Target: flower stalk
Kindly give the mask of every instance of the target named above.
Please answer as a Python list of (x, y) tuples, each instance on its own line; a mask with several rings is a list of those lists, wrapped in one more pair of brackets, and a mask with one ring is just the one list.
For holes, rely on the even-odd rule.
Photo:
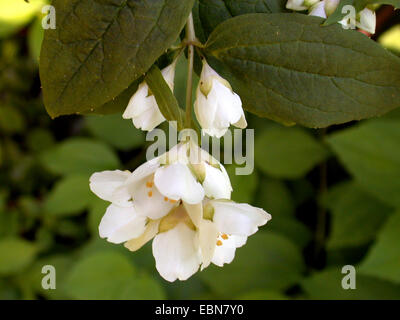
[(186, 42), (189, 43), (188, 48), (188, 74), (187, 78), (186, 97), (186, 106), (185, 121), (185, 125), (187, 128), (191, 128), (192, 116), (192, 98), (193, 78), (194, 56), (194, 47), (193, 43), (197, 41), (195, 34), (194, 24), (193, 17), (192, 13), (190, 13), (186, 26)]

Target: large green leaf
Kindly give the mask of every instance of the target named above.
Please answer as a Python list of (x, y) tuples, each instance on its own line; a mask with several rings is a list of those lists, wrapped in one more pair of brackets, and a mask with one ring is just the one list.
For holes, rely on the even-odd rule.
[(207, 36), (222, 22), (236, 16), (251, 13), (270, 13), (285, 12), (286, 0), (214, 0), (199, 0), (199, 18), (204, 31)]
[(366, 244), (375, 238), (377, 232), (388, 216), (392, 209), (366, 192), (357, 185), (353, 183), (337, 186), (338, 190), (335, 190), (328, 194), (326, 204), (331, 210), (332, 216), (331, 231), (327, 245), (331, 249), (337, 249), (345, 247), (352, 247)]
[(105, 0), (101, 1), (81, 0), (56, 0), (51, 3), (55, 7), (57, 14), (57, 29), (46, 29), (40, 61), (40, 72), (43, 89), (43, 97), (48, 113), (53, 117), (96, 109), (116, 97), (134, 81), (146, 72), (156, 60), (177, 38), (183, 27), (193, 5), (194, 0), (160, 0), (146, 1), (124, 0)]
[(251, 290), (268, 288), (270, 290), (279, 290), (286, 289), (297, 282), (301, 277), (304, 267), (300, 250), (293, 244), (283, 236), (269, 232), (260, 232), (249, 238), (247, 244), (241, 248), (237, 249), (235, 258), (232, 263), (221, 268), (213, 265), (204, 270), (200, 275), (207, 284), (217, 293), (227, 297), (233, 297), (241, 293)]
[(1, 261), (0, 266), (0, 275), (8, 275), (12, 274), (17, 273), (27, 266), (32, 262), (36, 255), (38, 250), (36, 246), (32, 243), (22, 239), (18, 238), (5, 238), (0, 240), (0, 257)]
[(358, 183), (365, 189), (381, 200), (391, 205), (400, 206), (400, 199), (399, 195), (400, 183), (400, 120), (378, 119), (366, 122), (360, 125), (334, 134), (328, 138), (328, 142), (346, 168), (355, 178)]
[(120, 165), (119, 159), (113, 150), (107, 145), (98, 141), (85, 138), (71, 138), (45, 152), (41, 156), (41, 161), (47, 169), (57, 174), (90, 174), (96, 171), (111, 169), (117, 169)]
[(400, 232), (399, 234), (400, 226), (400, 210), (397, 213), (390, 217), (384, 227), (379, 233), (377, 242), (374, 245), (369, 252), (367, 256), (360, 266), (359, 271), (365, 274), (374, 276), (400, 284)]
[(310, 299), (320, 299), (324, 300), (335, 299), (357, 300), (394, 299), (400, 299), (400, 286), (398, 285), (372, 277), (361, 275), (356, 272), (356, 289), (343, 289), (341, 284), (343, 278), (347, 275), (341, 273), (341, 269), (337, 268), (329, 269), (316, 273), (302, 281), (302, 286)]
[(264, 14), (260, 13), (239, 16), (221, 23), (210, 36), (206, 45), (206, 50), (210, 64), (231, 82), (233, 88), (242, 98), (244, 107), (249, 111), (261, 116), (288, 123), (297, 123), (310, 127), (321, 127), (376, 116), (400, 106), (400, 59), (361, 33), (344, 29), (338, 24), (325, 27), (321, 26), (322, 18), (296, 14), (286, 14), (282, 13)]
[(267, 129), (257, 136), (255, 144), (255, 163), (259, 169), (271, 176), (279, 178), (287, 178), (294, 179), (299, 178), (306, 174), (316, 165), (325, 159), (328, 154), (326, 148), (304, 129), (296, 127), (289, 128), (274, 126)]
[(164, 292), (158, 283), (148, 275), (139, 273), (125, 256), (115, 252), (100, 252), (88, 256), (77, 262), (66, 279), (65, 286), (66, 292), (72, 297), (78, 299), (160, 299), (164, 298)]

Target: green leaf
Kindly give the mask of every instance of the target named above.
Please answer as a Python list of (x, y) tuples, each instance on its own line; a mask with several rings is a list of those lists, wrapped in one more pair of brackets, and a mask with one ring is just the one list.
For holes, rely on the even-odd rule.
[(263, 14), (242, 15), (228, 20), (220, 24), (209, 37), (206, 46), (209, 63), (223, 76), (230, 81), (233, 88), (241, 97), (245, 108), (259, 116), (286, 123), (296, 123), (309, 127), (322, 127), (381, 115), (400, 106), (400, 59), (361, 33), (343, 29), (340, 25), (336, 24), (325, 27), (321, 26), (322, 18), (293, 13), (289, 15), (283, 13)]
[(51, 3), (55, 7), (57, 14), (57, 29), (46, 29), (40, 62), (40, 74), (42, 83), (44, 103), (49, 114), (53, 117), (96, 109), (115, 98), (133, 82), (146, 72), (162, 53), (174, 43), (183, 27), (193, 5), (194, 0), (183, 1), (179, 0), (155, 0), (151, 1), (113, 0), (106, 0), (99, 2), (94, 2), (90, 0), (56, 0)]
[(400, 232), (399, 234), (400, 226), (400, 211), (397, 211), (397, 213), (391, 216), (388, 220), (385, 225), (379, 233), (376, 243), (373, 245), (365, 259), (361, 264), (359, 269), (362, 273), (395, 282), (400, 284)]
[(177, 121), (178, 130), (184, 129), (184, 114), (171, 90), (166, 82), (157, 66), (153, 66), (146, 75), (145, 80), (149, 87), (149, 89), (154, 96), (157, 102), (159, 108), (164, 117), (168, 121)]
[(237, 175), (235, 169), (239, 167), (234, 165), (225, 166), (230, 179), (233, 190), (231, 197), (231, 199), (239, 203), (252, 203), (255, 193), (257, 189), (258, 181), (258, 176), (256, 172), (254, 172), (250, 175)]
[(284, 182), (276, 179), (269, 178), (265, 178), (260, 181), (259, 189), (256, 198), (256, 204), (264, 209), (272, 215), (278, 217), (278, 219), (285, 217), (291, 217), (294, 215), (295, 207), (293, 197), (290, 191), (287, 187)]
[(86, 209), (94, 197), (89, 188), (89, 180), (87, 176), (73, 175), (75, 176), (69, 176), (56, 183), (56, 184), (50, 192), (45, 202), (44, 209), (47, 214), (59, 216), (67, 216), (79, 214)]
[(332, 218), (330, 236), (327, 245), (329, 249), (337, 249), (345, 247), (352, 247), (366, 244), (375, 238), (377, 232), (388, 216), (392, 209), (380, 201), (371, 196), (354, 183), (349, 183), (341, 186), (339, 190), (335, 190), (335, 196), (331, 197), (328, 196), (327, 205), (331, 208)]
[(346, 130), (331, 135), (327, 140), (345, 167), (355, 178), (355, 179), (364, 189), (389, 205), (400, 206), (400, 198), (397, 193), (400, 188), (400, 120), (378, 119), (366, 122)]
[(94, 136), (121, 150), (127, 150), (137, 148), (143, 145), (145, 141), (145, 135), (139, 130), (135, 129), (131, 121), (125, 120), (122, 117), (120, 113), (115, 115), (99, 116), (86, 116), (86, 123), (89, 130)]
[(232, 298), (243, 292), (259, 289), (280, 290), (286, 289), (297, 282), (301, 277), (304, 267), (300, 250), (290, 241), (279, 235), (269, 232), (260, 232), (255, 235), (250, 237), (246, 245), (236, 250), (236, 257), (230, 264), (220, 268), (213, 265), (204, 270), (199, 274), (203, 279), (212, 289), (215, 293)]
[(145, 274), (141, 274), (136, 271), (134, 267), (126, 257), (116, 252), (103, 252), (90, 255), (77, 262), (66, 279), (65, 287), (68, 294), (75, 299), (164, 299), (164, 292), (157, 282)]
[(96, 198), (94, 201), (92, 201), (90, 209), (88, 214), (87, 221), (88, 228), (92, 235), (96, 237), (98, 236), (99, 232), (99, 225), (101, 221), (101, 220), (105, 213), (107, 208), (110, 204), (107, 202), (101, 199)]
[(14, 274), (19, 272), (30, 264), (34, 259), (37, 253), (37, 249), (34, 244), (25, 240), (18, 238), (4, 238), (0, 240), (0, 255), (1, 259), (0, 268), (0, 275), (4, 276)]
[(106, 115), (116, 113), (123, 113), (127, 107), (129, 102), (131, 98), (137, 90), (138, 86), (142, 79), (142, 76), (140, 78), (132, 82), (127, 89), (126, 89), (116, 97), (95, 109), (86, 110), (83, 114), (87, 114), (88, 115), (93, 114)]
[(207, 36), (222, 22), (236, 16), (251, 13), (274, 13), (287, 11), (285, 7), (287, 0), (199, 0), (199, 17), (202, 26)]
[(268, 230), (279, 234), (289, 239), (300, 248), (304, 248), (312, 239), (312, 234), (309, 228), (301, 222), (294, 217), (285, 217), (275, 216), (271, 214), (272, 218), (268, 225)]
[(120, 163), (118, 158), (114, 151), (107, 145), (101, 142), (95, 140), (84, 138), (71, 138), (58, 145), (42, 154), (41, 159), (44, 166), (49, 170), (57, 174), (90, 174), (94, 172), (110, 169), (115, 169), (119, 167)]
[[(69, 298), (64, 291), (64, 287), (66, 275), (68, 274), (74, 262), (74, 259), (72, 255), (62, 255), (58, 254), (44, 257), (36, 261), (32, 266), (27, 273), (23, 275), (24, 277), (23, 279), (29, 282), (30, 287), (36, 292), (42, 295), (48, 299), (55, 299), (60, 300)], [(42, 287), (42, 279), (46, 275), (42, 273), (42, 269), (44, 265), (49, 265), (54, 267), (56, 271), (56, 290), (47, 290)]]
[(255, 163), (257, 167), (265, 173), (273, 177), (281, 178), (296, 179), (301, 177), (308, 173), (313, 167), (327, 158), (328, 154), (326, 148), (304, 129), (297, 127), (293, 127), (289, 128), (285, 127), (274, 126), (268, 128), (258, 135), (255, 142)]
[(302, 281), (302, 288), (307, 292), (309, 299), (333, 300), (342, 299), (351, 300), (357, 300), (396, 299), (396, 300), (400, 299), (400, 286), (372, 277), (361, 275), (356, 272), (356, 290), (349, 289), (347, 290), (343, 289), (341, 283), (346, 274), (342, 274), (340, 268), (335, 268), (333, 269), (328, 269), (318, 273), (316, 273)]

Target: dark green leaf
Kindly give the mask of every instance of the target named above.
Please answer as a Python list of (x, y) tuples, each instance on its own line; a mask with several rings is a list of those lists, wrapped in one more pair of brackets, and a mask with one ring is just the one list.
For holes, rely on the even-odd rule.
[(274, 13), (287, 11), (285, 7), (287, 0), (199, 0), (199, 18), (202, 26), (207, 36), (222, 22), (236, 16), (251, 13)]
[(264, 14), (246, 14), (227, 20), (218, 26), (210, 36), (206, 48), (210, 64), (231, 82), (233, 88), (240, 95), (247, 110), (260, 116), (287, 123), (297, 123), (310, 127), (320, 127), (377, 116), (400, 106), (400, 59), (361, 33), (344, 29), (338, 24), (325, 27), (321, 26), (322, 19), (294, 13), (289, 15), (284, 13)]
[(40, 72), (43, 89), (43, 97), (48, 113), (53, 117), (61, 115), (94, 110), (115, 98), (133, 82), (146, 72), (157, 59), (177, 38), (183, 27), (193, 5), (194, 0), (183, 1), (179, 0), (155, 0), (151, 1), (117, 0), (107, 0), (94, 2), (90, 0), (56, 0), (51, 3), (55, 7), (57, 14), (57, 29), (46, 29), (40, 61)]

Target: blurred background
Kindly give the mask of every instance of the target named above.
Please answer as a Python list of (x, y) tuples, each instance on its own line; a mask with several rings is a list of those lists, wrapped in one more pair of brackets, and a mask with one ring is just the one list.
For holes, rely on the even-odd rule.
[[(234, 176), (234, 165), (227, 166), (234, 189), (233, 200), (263, 207), (274, 218), (255, 235), (249, 238), (247, 245), (237, 250), (235, 261), (222, 268), (212, 266), (183, 282), (167, 283), (156, 271), (150, 243), (133, 254), (120, 245), (113, 245), (98, 237), (98, 224), (108, 204), (92, 194), (88, 187), (88, 178), (93, 172), (111, 169), (134, 169), (145, 161), (146, 136), (118, 114), (106, 116), (70, 116), (51, 119), (43, 107), (38, 70), (38, 60), (43, 33), (41, 8), (46, 1), (38, 0), (28, 4), (21, 0), (0, 0), (0, 299), (400, 299), (400, 208), (400, 176), (400, 111), (396, 110), (381, 118), (317, 130), (281, 126), (270, 121), (247, 114), (249, 128), (255, 128), (255, 172), (249, 176)], [(373, 38), (395, 54), (400, 55), (400, 14), (387, 5), (378, 10), (377, 34)], [(355, 290), (344, 290), (341, 285), (343, 265), (354, 265), (357, 273)], [(53, 265), (56, 269), (56, 290), (44, 290), (41, 285), (43, 265)], [(185, 86), (185, 62), (183, 57), (178, 66), (176, 81), (176, 95), (183, 105)]]

